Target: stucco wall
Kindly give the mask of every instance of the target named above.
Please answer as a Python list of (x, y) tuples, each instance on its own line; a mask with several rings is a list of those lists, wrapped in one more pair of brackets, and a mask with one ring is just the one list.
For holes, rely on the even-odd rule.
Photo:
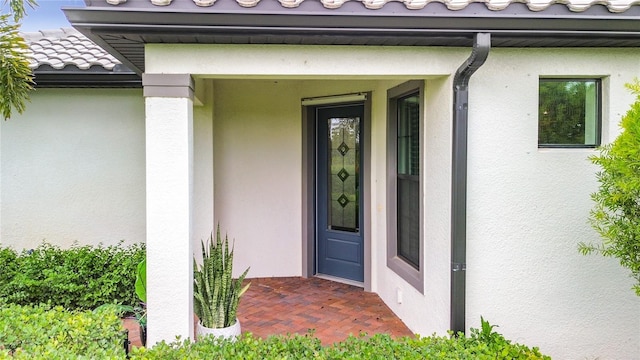
[(69, 246), (75, 241), (81, 244), (114, 244), (121, 240), (130, 243), (145, 241), (144, 103), (141, 90), (55, 89), (40, 89), (33, 93), (24, 114), (0, 123), (1, 133), (0, 244), (18, 249), (35, 247), (43, 240), (62, 246)]
[(214, 85), (215, 93), (214, 132), (215, 218), (223, 233), (227, 233), (231, 239), (235, 239), (235, 258), (234, 269), (236, 274), (251, 266), (250, 276), (289, 276), (300, 275), (301, 268), (300, 215), (300, 174), (301, 170), (299, 101), (296, 88), (287, 82), (261, 81), (240, 81), (234, 82), (216, 81)]
[[(450, 204), (451, 122), (447, 120), (451, 118), (452, 105), (451, 94), (451, 79), (442, 75), (425, 79), (422, 132), (424, 139), (424, 153), (422, 166), (424, 195), (422, 202), (424, 210), (424, 290), (422, 294), (386, 266), (387, 262), (386, 185), (386, 137), (387, 115), (387, 90), (403, 82), (402, 80), (381, 82), (374, 94), (374, 126), (373, 130), (374, 174), (371, 185), (376, 189), (373, 193), (375, 206), (372, 222), (374, 227), (374, 290), (385, 302), (405, 323), (412, 331), (426, 335), (436, 332), (444, 335), (449, 326), (450, 294), (449, 296), (450, 268)], [(455, 64), (451, 63), (452, 71)]]
[(201, 259), (201, 241), (206, 239), (215, 232), (214, 213), (214, 184), (213, 139), (213, 111), (214, 107), (213, 94), (213, 83), (207, 79), (196, 83), (202, 89), (198, 95), (202, 98), (203, 104), (195, 106), (193, 114), (194, 128), (194, 155), (193, 214), (192, 247), (197, 258)]
[[(148, 45), (147, 50), (147, 71), (157, 73), (193, 73), (215, 79), (214, 135), (215, 217), (236, 241), (237, 271), (252, 266), (251, 276), (299, 276), (301, 268), (300, 225), (301, 158), (300, 97), (345, 93), (351, 87), (372, 92), (372, 289), (415, 331), (425, 335), (447, 330), (449, 317), (450, 181), (452, 101), (451, 79), (456, 69), (470, 53), (470, 49), (358, 47), (328, 47), (237, 45)], [(604, 78), (604, 140), (611, 140), (617, 132), (616, 123), (632, 99), (622, 85), (640, 72), (637, 50), (493, 50), (488, 61), (471, 80), (470, 110), (467, 293), (467, 325), (477, 327), (481, 315), (501, 327), (497, 329), (511, 339), (538, 347), (556, 358), (636, 358), (640, 350), (640, 302), (630, 289), (631, 283), (615, 260), (580, 256), (575, 247), (579, 240), (598, 240), (586, 221), (590, 206), (589, 193), (595, 189), (594, 168), (586, 159), (593, 150), (537, 149), (537, 96), (539, 76), (595, 76)], [(425, 79), (424, 164), (425, 291), (422, 295), (386, 267), (386, 89), (409, 79)], [(348, 85), (354, 80), (368, 80), (359, 88)], [(310, 79), (329, 79), (321, 87)], [(403, 293), (402, 304), (397, 301), (398, 289)]]
[[(215, 210), (216, 222), (220, 222), (223, 231), (236, 239), (235, 271), (239, 272), (250, 266), (250, 276), (301, 276), (302, 266), (301, 214), (302, 195), (301, 190), (302, 149), (301, 98), (362, 91), (379, 91), (379, 81), (314, 81), (281, 80), (215, 80), (215, 99), (216, 107), (214, 124)], [(383, 109), (378, 104), (376, 122), (384, 121)]]
[(640, 300), (631, 289), (631, 281), (614, 259), (579, 255), (576, 244), (581, 241), (598, 241), (598, 237), (586, 222), (592, 204), (589, 196), (597, 187), (594, 174), (597, 169), (586, 159), (597, 152), (586, 149), (537, 149), (538, 78), (542, 76), (583, 76), (603, 78), (603, 141), (607, 142), (616, 137), (619, 120), (633, 99), (623, 86), (640, 73), (637, 50), (505, 50), (493, 49), (486, 63), (471, 80), (469, 142), (467, 297), (467, 324), (477, 326), (481, 315), (500, 326), (499, 330), (511, 339), (540, 346), (542, 351), (561, 359), (596, 358), (639, 359), (640, 352)]
[[(339, 94), (354, 91), (372, 91), (372, 171), (371, 286), (412, 329), (421, 333), (444, 332), (448, 327), (449, 299), (448, 291), (449, 217), (449, 190), (450, 124), (451, 100), (449, 96), (450, 80), (442, 75), (451, 74), (468, 55), (468, 49), (401, 47), (389, 48), (353, 46), (202, 45), (146, 45), (147, 73), (193, 73), (214, 79), (215, 87), (214, 135), (215, 217), (236, 241), (236, 273), (251, 265), (251, 276), (291, 276), (301, 274), (300, 206), (301, 202), (301, 151), (300, 98)], [(439, 274), (425, 279), (427, 292), (423, 295), (417, 292), (386, 267), (386, 90), (400, 83), (415, 78), (430, 78), (426, 93), (428, 110), (425, 119), (425, 132), (430, 140), (426, 146), (430, 154), (424, 158), (431, 176), (425, 184), (425, 198), (434, 205), (426, 210), (428, 238), (426, 247), (427, 274)], [(403, 304), (395, 302), (398, 288), (403, 291)]]
[[(251, 265), (250, 276), (299, 276), (301, 272), (301, 147), (301, 98), (362, 91), (372, 91), (372, 160), (370, 164), (372, 196), (372, 287), (411, 328), (422, 333), (445, 332), (448, 325), (449, 289), (449, 202), (450, 122), (439, 119), (450, 118), (449, 79), (441, 77), (428, 80), (425, 124), (426, 148), (429, 155), (425, 157), (427, 178), (426, 185), (426, 201), (432, 204), (426, 212), (427, 273), (425, 294), (420, 294), (386, 267), (386, 164), (386, 91), (405, 80), (322, 81), (318, 80), (215, 80), (214, 161), (215, 171), (215, 218), (236, 242), (236, 274)], [(403, 292), (403, 304), (397, 304), (396, 298), (398, 288)]]

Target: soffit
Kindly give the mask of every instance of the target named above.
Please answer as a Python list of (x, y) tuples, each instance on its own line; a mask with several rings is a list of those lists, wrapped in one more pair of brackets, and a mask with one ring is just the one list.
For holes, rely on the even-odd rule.
[[(137, 72), (144, 73), (144, 43), (246, 44), (355, 45), (418, 46), (471, 46), (476, 32), (491, 32), (493, 47), (640, 47), (640, 0), (589, 1), (585, 0), (558, 1), (540, 0), (520, 1), (498, 0), (481, 1), (453, 0), (350, 0), (127, 0), (109, 0), (113, 5), (104, 0), (85, 0), (87, 7), (82, 9), (64, 9), (72, 25)], [(205, 2), (210, 6), (196, 6), (196, 1)], [(168, 4), (164, 6), (155, 5), (154, 2)]]

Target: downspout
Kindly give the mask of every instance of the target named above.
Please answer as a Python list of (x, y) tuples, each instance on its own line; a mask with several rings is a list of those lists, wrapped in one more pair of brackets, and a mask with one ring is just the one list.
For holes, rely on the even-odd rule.
[(484, 63), (488, 56), (491, 45), (491, 38), (489, 33), (476, 33), (474, 39), (474, 43), (472, 52), (468, 59), (459, 67), (455, 75), (453, 87), (454, 93), (454, 103), (452, 151), (452, 195), (451, 222), (451, 308), (450, 329), (456, 332), (465, 332), (466, 266), (466, 231), (467, 167), (468, 112), (468, 84), (471, 77)]

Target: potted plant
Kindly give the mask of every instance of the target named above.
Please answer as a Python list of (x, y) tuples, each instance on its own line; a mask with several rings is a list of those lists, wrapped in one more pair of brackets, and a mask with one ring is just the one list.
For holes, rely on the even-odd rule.
[(198, 265), (194, 257), (194, 310), (199, 319), (197, 327), (197, 338), (209, 335), (234, 339), (241, 334), (240, 324), (236, 316), (237, 309), (240, 297), (246, 292), (250, 284), (243, 286), (242, 284), (250, 268), (247, 268), (238, 279), (232, 279), (233, 261), (233, 245), (230, 251), (227, 235), (222, 241), (220, 234), (220, 228), (218, 224), (215, 243), (212, 234), (207, 242), (202, 242), (202, 265)]

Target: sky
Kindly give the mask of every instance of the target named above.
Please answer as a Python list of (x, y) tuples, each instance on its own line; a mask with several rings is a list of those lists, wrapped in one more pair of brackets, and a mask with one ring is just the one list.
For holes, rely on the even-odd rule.
[[(23, 32), (31, 32), (41, 30), (46, 30), (57, 29), (63, 27), (71, 27), (60, 7), (84, 7), (84, 0), (36, 0), (39, 5), (35, 8), (27, 8), (27, 15), (23, 20), (21, 30)], [(2, 12), (6, 12), (8, 6), (4, 5), (5, 1), (1, 0), (0, 1)]]

